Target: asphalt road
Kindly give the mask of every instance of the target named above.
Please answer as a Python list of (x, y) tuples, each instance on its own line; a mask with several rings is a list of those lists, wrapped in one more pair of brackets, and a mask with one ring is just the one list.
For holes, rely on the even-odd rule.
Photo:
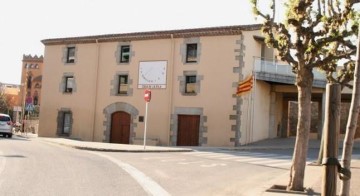
[[(14, 136), (12, 139), (0, 138), (0, 195), (33, 195), (37, 196), (48, 195), (150, 195), (253, 195), (266, 186), (276, 177), (286, 174), (291, 164), (292, 150), (233, 151), (229, 150), (219, 150), (186, 152), (146, 153), (96, 152), (82, 150), (46, 143), (37, 138), (27, 139)], [(310, 150), (308, 161), (311, 162), (317, 158), (317, 150)]]
[(14, 136), (12, 139), (8, 139), (0, 138), (0, 195), (7, 196), (7, 195), (16, 196), (31, 196), (72, 195), (76, 196), (83, 195), (146, 195), (144, 189), (126, 172), (108, 160), (85, 151), (77, 150), (70, 148), (60, 146), (52, 145), (35, 140), (28, 140)]

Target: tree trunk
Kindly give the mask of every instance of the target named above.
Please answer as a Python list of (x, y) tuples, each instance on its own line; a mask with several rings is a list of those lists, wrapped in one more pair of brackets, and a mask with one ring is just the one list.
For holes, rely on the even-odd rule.
[(332, 84), (327, 84), (326, 89), (326, 102), (324, 128), (324, 151), (323, 160), (327, 161), (323, 167), (323, 171), (322, 188), (321, 195), (326, 196), (336, 196), (337, 179), (338, 169), (336, 164), (331, 164), (329, 160), (333, 160), (334, 157), (337, 161), (338, 155), (338, 136), (340, 128), (340, 115), (341, 93), (341, 85), (337, 83)]
[[(355, 67), (354, 76), (354, 83), (352, 95), (352, 99), (346, 128), (346, 132), (344, 140), (342, 156), (342, 160), (341, 162), (343, 167), (350, 170), (351, 162), (352, 151), (353, 147), (354, 137), (356, 130), (360, 104), (360, 74), (359, 70), (360, 62), (360, 28), (359, 30), (357, 48), (357, 59)], [(342, 181), (341, 179), (340, 192), (340, 196), (349, 196), (350, 194), (350, 179), (343, 179)]]
[(298, 71), (301, 73), (297, 73), (296, 83), (298, 90), (298, 119), (296, 140), (294, 150), (291, 169), (290, 170), (290, 181), (287, 189), (295, 191), (304, 191), (304, 183), (305, 169), (308, 147), (308, 142), (310, 129), (311, 117), (311, 95), (313, 79), (312, 69), (304, 68)]
[(324, 130), (322, 130), (322, 134), (321, 139), (320, 147), (317, 161), (316, 162), (317, 165), (321, 165), (322, 163), (323, 154), (324, 148)]

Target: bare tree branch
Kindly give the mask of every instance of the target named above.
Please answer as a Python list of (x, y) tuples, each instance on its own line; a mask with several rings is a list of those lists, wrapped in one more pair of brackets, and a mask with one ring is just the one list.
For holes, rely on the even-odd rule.
[(360, 0), (350, 0), (350, 4), (352, 5), (358, 3), (360, 3)]

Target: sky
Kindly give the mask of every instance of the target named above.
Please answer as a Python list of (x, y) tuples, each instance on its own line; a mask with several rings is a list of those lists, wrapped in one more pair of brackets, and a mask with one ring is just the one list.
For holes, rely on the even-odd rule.
[(253, 24), (257, 23), (253, 14), (249, 0), (212, 0), (208, 1), (192, 0), (81, 0), (3, 0), (0, 4), (0, 53), (1, 57), (0, 66), (0, 83), (20, 84), (22, 60), (23, 55), (37, 55), (39, 56), (44, 54), (44, 46), (40, 41), (44, 39), (94, 35), (111, 34), (160, 30), (168, 30), (235, 25)]

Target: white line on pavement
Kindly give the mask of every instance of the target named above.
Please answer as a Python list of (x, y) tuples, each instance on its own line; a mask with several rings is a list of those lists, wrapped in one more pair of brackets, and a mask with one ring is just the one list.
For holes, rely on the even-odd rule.
[(180, 162), (177, 164), (185, 165), (192, 164), (201, 163), (204, 161), (190, 161), (188, 162)]
[(200, 166), (203, 167), (210, 167), (221, 166), (225, 166), (227, 165), (222, 163), (216, 164), (218, 163), (214, 163), (212, 164), (204, 164)]
[(247, 163), (252, 164), (270, 164), (274, 163), (287, 162), (291, 162), (291, 160), (289, 159), (263, 159), (265, 160), (250, 161)]
[(129, 164), (126, 163), (107, 155), (101, 153), (90, 151), (88, 152), (91, 153), (107, 159), (111, 161), (117, 165), (128, 173), (140, 184), (146, 192), (152, 195), (161, 196), (168, 196), (171, 195), (158, 184), (149, 177), (134, 167)]
[(187, 159), (165, 159), (161, 160), (161, 162), (173, 162), (184, 161)]
[(290, 166), (292, 164), (291, 161), (289, 162), (283, 162), (271, 164), (266, 164), (266, 166), (273, 167), (288, 166)]
[(174, 158), (170, 156), (167, 157), (161, 156), (157, 157), (145, 157), (141, 159), (146, 160), (159, 159), (170, 158)]

